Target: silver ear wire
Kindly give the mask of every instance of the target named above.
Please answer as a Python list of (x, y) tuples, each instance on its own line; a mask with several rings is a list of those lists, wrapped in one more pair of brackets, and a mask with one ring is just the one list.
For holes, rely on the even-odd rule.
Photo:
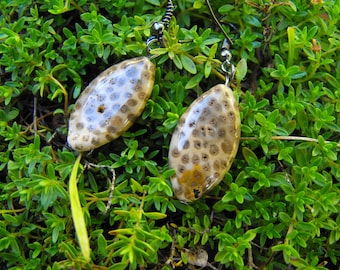
[(230, 49), (230, 44), (228, 39), (226, 37), (223, 42), (221, 54), (222, 57), (225, 57), (225, 60), (222, 62), (221, 67), (222, 71), (225, 72), (226, 76), (226, 85), (229, 85), (230, 82), (233, 78), (235, 74), (235, 67), (231, 62), (232, 54), (229, 49)]
[(162, 43), (163, 34), (164, 30), (168, 28), (172, 15), (173, 17), (174, 6), (172, 2), (172, 0), (168, 0), (167, 6), (166, 8), (166, 12), (162, 18), (160, 22), (157, 22), (153, 23), (152, 27), (152, 31), (153, 35), (149, 38), (148, 38), (146, 42), (147, 49), (148, 53), (151, 49), (151, 44), (157, 42)]
[[(225, 36), (222, 47), (221, 56), (225, 58), (226, 59), (222, 62), (221, 67), (222, 71), (224, 72), (226, 77), (225, 80), (226, 80), (225, 84), (228, 85), (233, 78), (235, 73), (235, 67), (231, 62), (232, 55), (230, 49), (230, 45), (233, 45), (232, 41), (228, 35), (223, 28), (221, 24), (217, 18), (216, 17), (210, 4), (210, 0), (205, 0), (205, 1), (212, 16), (215, 22)], [(233, 29), (234, 28), (236, 27), (232, 25)]]
[(216, 24), (220, 29), (222, 31), (226, 38), (230, 45), (231, 44), (232, 46), (233, 42), (232, 41), (224, 29), (219, 21), (216, 17), (212, 8), (210, 4), (210, 1), (209, 0), (205, 0), (206, 3), (208, 7), (209, 11), (212, 16), (212, 17)]

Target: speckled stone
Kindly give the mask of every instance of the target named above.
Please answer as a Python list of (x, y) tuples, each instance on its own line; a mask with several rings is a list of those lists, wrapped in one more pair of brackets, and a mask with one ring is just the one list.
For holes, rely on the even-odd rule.
[(225, 85), (221, 84), (215, 86), (196, 99), (190, 106), (180, 119), (172, 137), (169, 150), (169, 164), (170, 168), (175, 169), (176, 173), (171, 177), (171, 181), (174, 192), (177, 198), (184, 202), (190, 202), (199, 198), (208, 191), (220, 183), (231, 166), (238, 149), (240, 137), (240, 117), (238, 105), (231, 89)]
[(131, 126), (136, 119), (140, 116), (153, 89), (155, 73), (155, 66), (148, 58), (144, 57), (133, 58), (112, 66), (104, 71), (91, 82), (81, 94), (76, 103), (70, 116), (67, 141), (72, 148), (80, 152), (93, 150), (113, 140), (118, 137)]

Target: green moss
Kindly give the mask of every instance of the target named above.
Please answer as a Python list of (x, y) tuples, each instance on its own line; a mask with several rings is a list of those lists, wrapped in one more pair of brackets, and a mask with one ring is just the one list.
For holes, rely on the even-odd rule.
[[(202, 248), (208, 252), (210, 264), (219, 269), (250, 269), (255, 267), (273, 269), (328, 269), (339, 265), (340, 236), (339, 191), (340, 168), (338, 159), (340, 126), (340, 62), (339, 1), (295, 1), (274, 3), (259, 1), (211, 1), (212, 7), (232, 41), (232, 60), (237, 68), (236, 81), (231, 83), (240, 104), (243, 139), (233, 165), (221, 184), (203, 198), (191, 204), (182, 204), (173, 197), (169, 177), (174, 172), (168, 168), (167, 157), (170, 138), (179, 118), (197, 96), (222, 81), (220, 52), (224, 36), (214, 23), (204, 1), (175, 1), (176, 9), (169, 28), (164, 34), (164, 47), (154, 49), (156, 69), (155, 88), (142, 115), (128, 131), (111, 143), (83, 156), (78, 182), (78, 190), (92, 249), (90, 263), (82, 258), (71, 215), (68, 182), (77, 154), (66, 147), (67, 118), (77, 97), (90, 81), (106, 68), (123, 60), (146, 54), (145, 45), (153, 22), (160, 20), (165, 10), (166, 1), (59, 1), (12, 1), (0, 0), (0, 187), (0, 268), (13, 269), (138, 269), (169, 269), (180, 260), (176, 269), (187, 269), (186, 262), (190, 262), (190, 248)], [(111, 188), (112, 168), (116, 177), (111, 206), (106, 210)]]

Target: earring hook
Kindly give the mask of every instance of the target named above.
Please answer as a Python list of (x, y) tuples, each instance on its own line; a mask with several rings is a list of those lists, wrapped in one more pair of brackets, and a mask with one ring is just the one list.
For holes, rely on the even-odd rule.
[(174, 7), (172, 0), (168, 0), (167, 4), (166, 11), (160, 22), (157, 22), (153, 23), (152, 28), (153, 35), (147, 39), (146, 44), (148, 53), (151, 49), (151, 44), (157, 42), (162, 43), (163, 34), (164, 30), (168, 28), (171, 19), (173, 15)]
[(232, 55), (229, 49), (230, 49), (230, 45), (228, 39), (224, 39), (222, 47), (221, 56), (224, 57), (225, 57), (225, 59), (221, 65), (221, 68), (222, 70), (225, 74), (225, 80), (226, 80), (225, 84), (228, 85), (233, 78), (236, 70), (234, 65), (231, 62)]
[(217, 18), (212, 8), (209, 0), (205, 0), (206, 3), (208, 7), (209, 11), (213, 18), (215, 22), (220, 29), (228, 40), (229, 44), (233, 45), (233, 43), (231, 39), (225, 31), (221, 24)]
[(205, 0), (205, 1), (212, 16), (215, 22), (225, 36), (225, 38), (223, 42), (221, 54), (222, 57), (225, 57), (225, 59), (221, 65), (221, 69), (225, 74), (225, 80), (226, 80), (225, 84), (228, 85), (233, 78), (235, 73), (235, 67), (231, 62), (232, 54), (230, 50), (230, 45), (234, 44), (233, 43), (227, 33), (226, 33), (218, 19), (216, 17), (210, 4), (209, 0)]

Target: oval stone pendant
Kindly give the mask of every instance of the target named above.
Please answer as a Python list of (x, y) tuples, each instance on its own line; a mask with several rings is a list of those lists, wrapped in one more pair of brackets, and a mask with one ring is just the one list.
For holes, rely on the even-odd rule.
[(91, 82), (81, 94), (76, 103), (70, 115), (68, 136), (67, 140), (69, 145), (75, 150), (80, 151), (89, 151), (99, 147), (109, 142), (118, 137), (131, 126), (136, 119), (140, 116), (153, 89), (155, 73), (155, 65), (146, 57), (140, 57), (127, 60), (112, 66), (104, 71)]
[(227, 85), (219, 84), (209, 90), (195, 100), (181, 117), (172, 137), (169, 150), (169, 164), (170, 168), (175, 169), (176, 173), (171, 177), (171, 181), (174, 192), (177, 198), (184, 202), (189, 202), (199, 198), (208, 191), (221, 182), (226, 173), (229, 169), (236, 155), (238, 149), (240, 137), (240, 118), (239, 109), (232, 91)]

